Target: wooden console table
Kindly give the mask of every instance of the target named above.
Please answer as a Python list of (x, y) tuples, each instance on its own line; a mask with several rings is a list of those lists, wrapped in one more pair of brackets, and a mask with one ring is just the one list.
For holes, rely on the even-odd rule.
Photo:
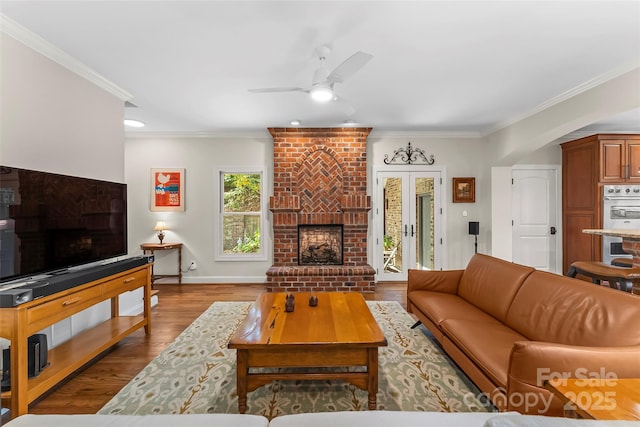
[[(2, 406), (10, 406), (12, 419), (28, 412), (28, 405), (66, 377), (115, 344), (143, 326), (147, 335), (151, 333), (150, 275), (151, 265), (146, 264), (56, 293), (9, 308), (0, 308), (0, 336), (11, 341), (10, 351), (11, 357), (11, 390), (1, 394)], [(101, 302), (111, 299), (111, 318), (100, 324), (76, 335), (67, 341), (49, 350), (48, 355), (49, 365), (36, 378), (28, 378), (28, 337), (47, 327)], [(144, 293), (143, 314), (136, 316), (119, 316), (118, 295), (143, 287)]]
[(181, 285), (182, 283), (182, 243), (142, 243), (140, 246), (143, 251), (143, 254), (152, 254), (156, 251), (171, 250), (178, 250), (178, 265), (177, 274), (162, 275), (158, 275), (154, 274), (153, 269), (153, 265), (151, 271), (151, 284), (153, 285), (156, 279), (163, 278), (174, 277), (178, 278), (178, 284)]

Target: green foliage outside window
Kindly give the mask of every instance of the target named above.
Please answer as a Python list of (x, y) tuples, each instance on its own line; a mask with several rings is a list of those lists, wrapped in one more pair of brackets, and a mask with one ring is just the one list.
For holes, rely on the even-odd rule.
[(392, 237), (388, 235), (384, 235), (383, 238), (384, 249), (387, 250), (391, 250), (395, 245)]
[(224, 207), (225, 212), (260, 212), (261, 183), (261, 178), (260, 174), (224, 174)]
[(223, 249), (224, 253), (259, 253), (261, 249), (260, 221), (261, 215), (261, 174), (233, 173), (223, 173), (224, 184), (223, 231), (224, 235)]
[(257, 229), (251, 238), (246, 236), (243, 238), (238, 240), (237, 245), (233, 249), (233, 253), (257, 253), (260, 249), (260, 233)]

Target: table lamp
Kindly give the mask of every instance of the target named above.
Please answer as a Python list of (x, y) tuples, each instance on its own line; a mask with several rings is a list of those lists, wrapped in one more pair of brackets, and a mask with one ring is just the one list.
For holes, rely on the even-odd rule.
[(158, 231), (157, 235), (161, 245), (165, 235), (164, 230), (167, 230), (167, 227), (164, 221), (157, 221), (157, 222), (154, 228), (154, 231)]

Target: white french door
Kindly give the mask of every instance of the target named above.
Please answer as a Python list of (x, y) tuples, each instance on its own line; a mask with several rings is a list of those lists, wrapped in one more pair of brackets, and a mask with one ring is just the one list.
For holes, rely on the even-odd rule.
[(376, 175), (376, 197), (375, 222), (376, 226), (375, 253), (375, 268), (377, 272), (377, 279), (383, 281), (406, 281), (408, 269), (422, 269), (433, 270), (442, 268), (443, 239), (442, 232), (441, 173), (437, 171), (378, 171)]

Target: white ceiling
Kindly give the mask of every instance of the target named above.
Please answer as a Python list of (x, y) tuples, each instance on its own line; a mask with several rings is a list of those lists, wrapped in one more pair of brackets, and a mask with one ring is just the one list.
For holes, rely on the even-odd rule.
[[(291, 119), (300, 119), (303, 126), (340, 126), (346, 119), (382, 131), (426, 132), (484, 135), (532, 113), (595, 80), (605, 80), (640, 65), (640, 1), (466, 1), (134, 1), (14, 1), (0, 0), (0, 12), (63, 50), (133, 96), (130, 101), (139, 107), (126, 109), (126, 117), (145, 121), (144, 132), (198, 133), (262, 131), (267, 127), (288, 126)], [(329, 70), (360, 49), (375, 57), (347, 82), (335, 86), (336, 92), (355, 108), (352, 114), (340, 103), (316, 104), (303, 92), (260, 94), (247, 92), (252, 88), (287, 86), (308, 87), (319, 63), (313, 52), (320, 44), (332, 47), (326, 63)], [(584, 130), (640, 132), (640, 109), (589, 126)]]

